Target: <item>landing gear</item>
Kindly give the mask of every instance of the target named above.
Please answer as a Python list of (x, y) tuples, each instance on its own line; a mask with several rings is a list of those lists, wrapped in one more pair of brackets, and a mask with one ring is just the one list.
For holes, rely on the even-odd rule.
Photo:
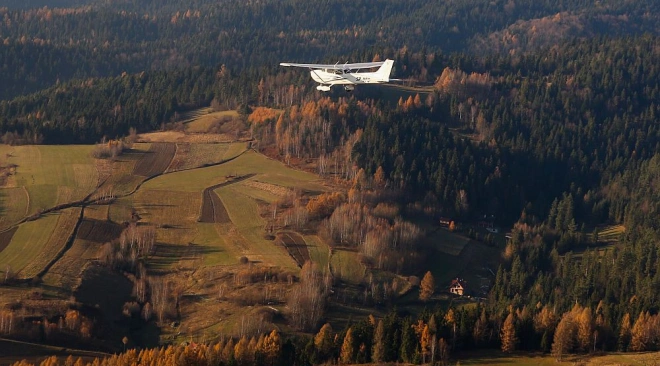
[(347, 85), (343, 88), (345, 88), (345, 91), (350, 92), (352, 92), (353, 91), (355, 87), (352, 85)]
[(317, 88), (317, 90), (326, 92), (330, 91), (331, 87), (327, 85), (318, 85)]

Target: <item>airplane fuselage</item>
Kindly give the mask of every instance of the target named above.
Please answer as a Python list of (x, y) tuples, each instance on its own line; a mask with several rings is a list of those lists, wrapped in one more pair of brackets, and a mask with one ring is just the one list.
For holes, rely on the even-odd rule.
[[(370, 84), (387, 83), (393, 80), (389, 78), (394, 62), (395, 61), (388, 59), (384, 61), (376, 62), (336, 64), (311, 64), (291, 63), (285, 62), (279, 64), (282, 66), (304, 67), (309, 68), (312, 79), (318, 83), (317, 89), (321, 91), (329, 91), (333, 85), (343, 85), (347, 91), (353, 90), (353, 86), (359, 84)], [(377, 66), (379, 70), (362, 72), (360, 70), (367, 70), (376, 68)]]
[(340, 70), (333, 70), (327, 71), (320, 69), (316, 70), (311, 70), (310, 73), (312, 79), (320, 84), (335, 85), (367, 84), (388, 82), (388, 79), (384, 79), (375, 72), (345, 73)]

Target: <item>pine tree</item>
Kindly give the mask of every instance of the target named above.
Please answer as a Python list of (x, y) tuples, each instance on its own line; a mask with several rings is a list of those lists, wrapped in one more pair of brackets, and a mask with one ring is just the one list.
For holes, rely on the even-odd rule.
[(434, 293), (435, 289), (435, 285), (433, 276), (430, 271), (427, 271), (421, 282), (420, 287), (420, 293), (419, 298), (423, 301), (428, 301)]
[(225, 363), (229, 364), (235, 359), (234, 354), (234, 344), (233, 339), (230, 338), (228, 342), (226, 344), (222, 352), (222, 357)]
[(476, 321), (473, 330), (473, 338), (475, 345), (479, 345), (483, 342), (486, 335), (487, 328), (488, 322), (486, 315), (485, 308), (483, 308), (480, 317)]
[(650, 345), (650, 338), (648, 330), (649, 316), (649, 312), (641, 312), (638, 318), (635, 322), (632, 328), (631, 334), (630, 349), (636, 352), (640, 352), (648, 350)]
[(511, 353), (515, 350), (517, 341), (516, 332), (514, 321), (514, 317), (513, 313), (509, 313), (502, 327), (501, 332), (501, 348), (503, 352)]
[(385, 332), (383, 320), (379, 320), (375, 330), (373, 338), (372, 353), (372, 362), (379, 363), (386, 362), (385, 337)]
[(414, 362), (415, 352), (417, 348), (418, 343), (413, 329), (408, 319), (403, 322), (402, 328), (402, 332), (400, 350), (400, 355), (401, 359), (405, 362), (412, 363)]
[(431, 343), (432, 341), (430, 329), (428, 325), (425, 325), (421, 333), (420, 342), (422, 357), (422, 362), (425, 363), (431, 353)]
[(317, 334), (314, 339), (314, 344), (317, 350), (322, 358), (329, 356), (331, 353), (333, 345), (332, 328), (330, 324), (326, 322), (321, 328)]
[(590, 307), (585, 307), (579, 316), (578, 323), (577, 336), (579, 349), (583, 352), (588, 352), (591, 350), (593, 343), (593, 319)]
[(355, 351), (353, 335), (352, 328), (349, 328), (347, 331), (342, 344), (340, 355), (340, 362), (343, 364), (350, 364), (354, 362)]
[(240, 365), (246, 365), (249, 363), (248, 354), (248, 347), (249, 343), (246, 337), (244, 335), (235, 346), (234, 349), (234, 357)]
[(282, 345), (280, 336), (277, 330), (273, 330), (270, 334), (265, 337), (264, 338), (262, 347), (262, 351), (265, 357), (267, 364), (272, 365), (276, 364), (278, 359), (280, 358)]
[(449, 347), (447, 343), (444, 338), (440, 338), (438, 342), (438, 358), (440, 361), (442, 365), (446, 365), (448, 361), (449, 357)]
[(626, 351), (629, 346), (631, 338), (631, 321), (630, 314), (626, 313), (623, 317), (619, 334), (619, 351)]
[(564, 355), (572, 350), (574, 342), (575, 332), (575, 326), (572, 312), (568, 312), (564, 314), (555, 331), (552, 347), (552, 354), (560, 363)]

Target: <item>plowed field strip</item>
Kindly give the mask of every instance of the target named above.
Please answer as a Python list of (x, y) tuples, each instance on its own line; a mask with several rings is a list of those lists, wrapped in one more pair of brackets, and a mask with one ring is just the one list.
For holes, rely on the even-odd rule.
[(14, 226), (14, 227), (8, 230), (1, 233), (0, 234), (0, 252), (1, 252), (9, 245), (14, 234), (17, 230), (19, 226)]
[(167, 169), (175, 155), (176, 151), (176, 144), (172, 143), (153, 143), (150, 147), (148, 152), (139, 160), (135, 166), (133, 173), (135, 175), (149, 177), (161, 174)]
[(206, 188), (203, 192), (203, 198), (200, 219), (199, 217), (199, 222), (208, 223), (231, 223), (231, 220), (227, 211), (221, 199), (214, 191), (216, 189), (243, 181), (254, 176), (254, 174), (249, 174)]
[(304, 240), (301, 236), (296, 233), (286, 232), (281, 234), (281, 240), (283, 244), (289, 253), (296, 262), (300, 268), (303, 266), (305, 262), (310, 260), (310, 257), (306, 242)]
[(83, 240), (100, 243), (108, 242), (120, 236), (122, 229), (120, 225), (111, 222), (105, 221), (85, 219), (81, 224), (78, 233), (77, 238)]
[(212, 188), (206, 188), (203, 193), (202, 211), (199, 221), (205, 223), (231, 223), (228, 213), (221, 200), (215, 193)]

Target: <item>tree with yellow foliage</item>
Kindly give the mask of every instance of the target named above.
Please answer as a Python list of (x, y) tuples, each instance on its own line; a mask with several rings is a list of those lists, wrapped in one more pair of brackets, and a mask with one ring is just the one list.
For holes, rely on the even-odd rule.
[(244, 335), (235, 346), (234, 349), (234, 357), (238, 363), (238, 364), (243, 365), (247, 365), (249, 361), (248, 352), (248, 346), (249, 342)]
[(516, 347), (517, 339), (514, 321), (514, 313), (509, 313), (502, 327), (501, 332), (501, 348), (503, 352), (510, 353), (514, 351)]
[(420, 300), (424, 301), (428, 301), (434, 293), (435, 289), (435, 285), (433, 276), (431, 272), (427, 271), (422, 280), (420, 284), (420, 292), (419, 296)]
[(430, 330), (428, 325), (425, 325), (421, 333), (420, 342), (422, 357), (422, 363), (426, 363), (428, 358), (431, 354), (432, 338)]
[(350, 364), (354, 362), (355, 356), (355, 351), (354, 340), (352, 332), (352, 328), (349, 328), (346, 333), (343, 342), (340, 353), (340, 364)]
[(580, 351), (585, 352), (589, 352), (593, 345), (593, 332), (594, 328), (593, 319), (592, 313), (590, 307), (585, 307), (579, 315), (577, 321), (577, 335), (578, 347)]
[(619, 351), (625, 351), (628, 349), (631, 338), (631, 318), (629, 313), (626, 313), (623, 317), (619, 334), (619, 340), (618, 338), (619, 346)]
[(576, 331), (576, 327), (574, 319), (575, 312), (567, 312), (562, 317), (555, 331), (552, 347), (552, 355), (556, 357), (557, 361), (561, 362), (564, 355), (573, 349)]
[(326, 322), (321, 328), (314, 338), (314, 344), (318, 352), (324, 357), (330, 354), (333, 345), (332, 328), (330, 324)]
[(644, 312), (642, 311), (632, 327), (631, 336), (630, 346), (630, 350), (638, 352), (649, 350), (651, 341), (650, 332), (648, 326), (650, 322), (650, 316), (648, 312)]
[(281, 343), (281, 338), (277, 330), (273, 330), (271, 333), (264, 338), (262, 347), (261, 351), (264, 355), (266, 364), (271, 365), (276, 364), (280, 356), (282, 344)]
[(375, 185), (379, 188), (383, 188), (385, 185), (386, 179), (384, 170), (382, 166), (378, 166), (373, 178)]

